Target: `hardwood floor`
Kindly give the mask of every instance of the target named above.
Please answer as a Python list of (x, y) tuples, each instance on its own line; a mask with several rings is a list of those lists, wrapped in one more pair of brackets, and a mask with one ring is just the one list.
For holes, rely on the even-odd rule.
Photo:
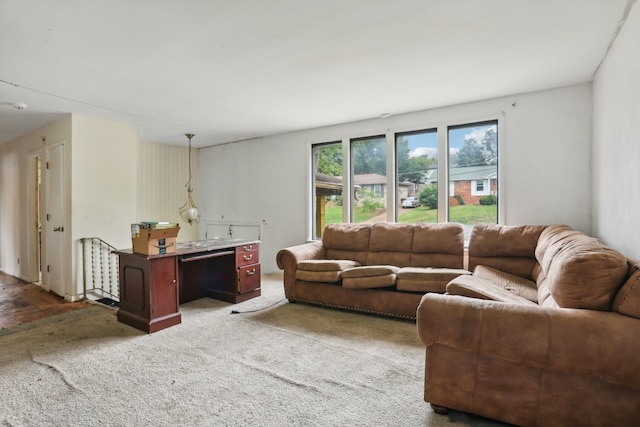
[(85, 308), (90, 306), (90, 303), (78, 302), (70, 303), (53, 293), (45, 291), (38, 286), (30, 283), (25, 282), (15, 277), (0, 272), (0, 329), (8, 328), (66, 312)]

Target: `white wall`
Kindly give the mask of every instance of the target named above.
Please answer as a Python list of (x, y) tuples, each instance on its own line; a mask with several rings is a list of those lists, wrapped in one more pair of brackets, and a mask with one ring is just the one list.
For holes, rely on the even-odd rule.
[(276, 271), (275, 255), (280, 248), (303, 243), (309, 234), (308, 226), (309, 174), (308, 168), (309, 144), (394, 132), (431, 128), (443, 123), (452, 125), (503, 117), (503, 132), (499, 137), (502, 167), (500, 198), (505, 210), (505, 224), (539, 224), (564, 223), (587, 233), (591, 233), (591, 84), (584, 84), (554, 90), (525, 94), (449, 107), (290, 133), (201, 149), (199, 155), (200, 209), (204, 221), (238, 221), (263, 223), (261, 259), (264, 273)]
[(640, 56), (638, 52), (640, 45), (640, 6), (636, 3), (632, 8), (622, 29), (597, 73), (594, 80), (593, 146), (594, 228), (595, 235), (630, 257), (640, 258), (640, 92)]

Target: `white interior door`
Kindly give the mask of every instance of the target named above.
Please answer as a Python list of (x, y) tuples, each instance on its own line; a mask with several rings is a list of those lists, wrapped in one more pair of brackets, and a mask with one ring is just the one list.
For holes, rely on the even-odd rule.
[(47, 149), (46, 176), (45, 216), (43, 224), (45, 236), (43, 248), (43, 254), (46, 259), (46, 264), (43, 269), (43, 285), (51, 291), (61, 296), (65, 295), (64, 269), (65, 255), (64, 244), (66, 231), (64, 226), (66, 222), (64, 211), (64, 144), (59, 144)]

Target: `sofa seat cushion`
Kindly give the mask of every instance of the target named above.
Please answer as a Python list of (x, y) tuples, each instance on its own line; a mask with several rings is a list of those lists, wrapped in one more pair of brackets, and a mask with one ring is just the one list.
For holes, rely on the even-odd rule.
[(355, 267), (359, 267), (361, 265), (357, 261), (349, 260), (307, 260), (301, 261), (297, 264), (297, 269), (301, 270), (312, 271), (340, 271)]
[(517, 294), (504, 289), (484, 279), (478, 277), (467, 275), (460, 275), (447, 284), (446, 290), (448, 294), (464, 296), (473, 298), (498, 301), (502, 302), (537, 306), (537, 303), (531, 301)]
[(510, 292), (523, 297), (533, 302), (538, 303), (538, 293), (536, 283), (523, 277), (508, 273), (490, 267), (479, 265), (474, 269), (473, 276), (479, 278), (484, 279), (490, 282), (496, 286), (500, 287)]
[(343, 270), (355, 267), (359, 267), (361, 263), (351, 260), (306, 260), (298, 262), (295, 276), (296, 279), (313, 282), (323, 282), (336, 283), (341, 280), (340, 274)]
[(392, 265), (377, 265), (373, 266), (365, 266), (350, 268), (341, 272), (342, 286), (346, 288), (362, 289), (373, 288), (378, 288), (394, 286), (396, 282), (396, 276), (400, 268)]
[(424, 267), (405, 267), (400, 269), (397, 274), (396, 285), (397, 290), (401, 291), (416, 292), (435, 292), (444, 293), (446, 290), (446, 285), (453, 279), (461, 275), (467, 275), (471, 274), (469, 271), (462, 269), (438, 268)]

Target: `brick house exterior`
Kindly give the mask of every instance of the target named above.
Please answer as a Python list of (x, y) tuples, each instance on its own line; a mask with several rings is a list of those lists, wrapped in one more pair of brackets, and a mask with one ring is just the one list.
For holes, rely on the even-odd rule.
[[(474, 181), (468, 180), (461, 180), (459, 181), (453, 181), (454, 187), (452, 194), (449, 198), (449, 202), (450, 206), (456, 206), (461, 205), (458, 198), (462, 198), (463, 204), (480, 204), (480, 199), (487, 195), (474, 195), (472, 191), (472, 186), (477, 185), (475, 179)], [(485, 180), (484, 186), (490, 181), (490, 194), (497, 195), (497, 180), (495, 179)]]
[[(475, 205), (479, 204), (481, 198), (489, 195), (493, 195), (497, 196), (497, 165), (485, 165), (483, 166), (461, 167), (453, 167), (450, 171), (449, 202), (450, 206), (467, 205)], [(430, 178), (432, 183), (437, 182), (437, 172), (436, 170)]]

